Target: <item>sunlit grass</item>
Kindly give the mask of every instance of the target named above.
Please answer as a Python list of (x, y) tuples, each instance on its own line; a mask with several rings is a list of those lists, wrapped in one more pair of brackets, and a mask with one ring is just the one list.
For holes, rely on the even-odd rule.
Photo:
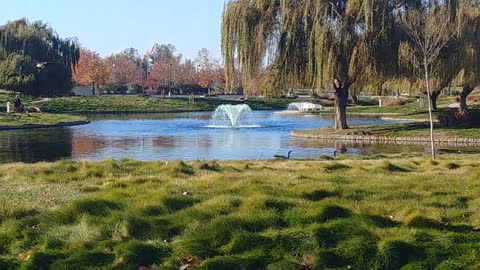
[(236, 104), (245, 103), (249, 105), (254, 109), (286, 109), (291, 100), (284, 99), (270, 100), (257, 100), (255, 99), (243, 101), (224, 100), (219, 98), (196, 98), (194, 104), (189, 104), (188, 98), (167, 98), (122, 96), (102, 96), (98, 97), (72, 97), (54, 98), (37, 104), (45, 111), (52, 112), (146, 112), (171, 112), (194, 111), (209, 111), (213, 110), (218, 106), (222, 104)]
[(480, 201), (480, 164), (477, 155), (464, 156), (444, 156), (434, 163), (423, 157), (392, 156), (387, 159), (350, 159), (322, 161), (161, 162), (141, 162), (132, 160), (93, 162), (62, 161), (51, 163), (0, 165), (0, 269), (43, 267), (62, 269), (70, 267), (97, 269), (136, 269), (141, 266), (149, 266), (153, 269), (176, 269), (189, 263), (203, 269), (293, 269), (310, 268), (397, 269), (402, 266), (430, 270), (437, 266), (449, 269), (454, 266), (472, 266), (478, 262), (480, 215), (478, 209)]
[(14, 127), (30, 125), (51, 125), (68, 123), (72, 123), (86, 121), (86, 117), (80, 116), (61, 114), (35, 113), (0, 113), (0, 127)]
[[(310, 130), (296, 131), (293, 133), (300, 135), (307, 135), (311, 136), (320, 135), (336, 136), (343, 135), (353, 135), (360, 136), (365, 135), (383, 137), (410, 137), (414, 139), (416, 137), (425, 138), (429, 137), (430, 128), (429, 123), (425, 122), (406, 123), (367, 126), (353, 126), (349, 129), (343, 130), (335, 130), (331, 128), (325, 128)], [(435, 126), (435, 136), (440, 140), (443, 138), (455, 138), (459, 139), (461, 138), (476, 139), (480, 138), (480, 127), (474, 126), (458, 125), (460, 126), (444, 127), (437, 124)]]

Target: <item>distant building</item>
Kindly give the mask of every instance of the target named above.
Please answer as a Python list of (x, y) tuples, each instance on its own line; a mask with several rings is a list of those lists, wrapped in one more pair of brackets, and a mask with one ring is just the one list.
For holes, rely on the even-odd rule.
[(75, 86), (72, 90), (75, 96), (91, 96), (93, 95), (92, 90), (92, 86)]

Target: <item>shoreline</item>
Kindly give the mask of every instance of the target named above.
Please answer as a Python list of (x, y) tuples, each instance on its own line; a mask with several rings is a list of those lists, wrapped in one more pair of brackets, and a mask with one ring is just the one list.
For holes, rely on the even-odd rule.
[(40, 125), (34, 124), (30, 125), (10, 126), (0, 126), (0, 131), (17, 130), (35, 129), (48, 128), (62, 127), (73, 126), (85, 125), (91, 123), (90, 119), (85, 121), (68, 122), (46, 125)]
[[(352, 135), (330, 134), (310, 134), (305, 131), (292, 131), (290, 136), (294, 137), (319, 140), (323, 140), (333, 142), (356, 142), (361, 143), (384, 144), (409, 144), (426, 145), (430, 144), (430, 137), (414, 136), (390, 136), (368, 135)], [(450, 137), (436, 137), (434, 142), (438, 145), (451, 146), (480, 146), (480, 138), (472, 138)]]
[[(216, 110), (214, 109), (206, 109), (204, 110), (183, 110), (161, 111), (90, 111), (80, 112), (58, 111), (45, 111), (46, 113), (55, 114), (62, 114), (79, 115), (100, 114), (98, 115), (107, 114), (150, 114), (171, 113), (185, 113), (206, 112), (213, 112)], [(252, 111), (276, 111), (280, 109), (278, 109), (252, 109)]]

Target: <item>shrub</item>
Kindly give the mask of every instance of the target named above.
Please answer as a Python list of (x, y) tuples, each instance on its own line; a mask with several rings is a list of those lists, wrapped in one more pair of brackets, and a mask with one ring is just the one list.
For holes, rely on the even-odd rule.
[(441, 114), (437, 116), (437, 118), (442, 127), (452, 127), (460, 125), (479, 126), (480, 124), (480, 112), (479, 112), (475, 110), (466, 111), (468, 112), (462, 114), (460, 113), (456, 110), (446, 110), (441, 113)]
[(476, 96), (468, 96), (467, 101), (469, 102), (476, 103), (480, 103), (480, 96), (478, 95)]
[(387, 97), (382, 99), (382, 105), (385, 106), (402, 106), (406, 104), (406, 101), (404, 99), (396, 98), (391, 98)]

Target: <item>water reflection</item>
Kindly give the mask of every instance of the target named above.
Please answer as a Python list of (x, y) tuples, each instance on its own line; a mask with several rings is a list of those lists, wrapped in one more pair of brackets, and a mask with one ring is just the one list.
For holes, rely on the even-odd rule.
[(54, 128), (50, 129), (21, 130), (13, 131), (4, 131), (0, 132), (0, 162), (4, 163), (9, 162), (25, 162), (48, 161), (54, 161), (63, 158), (72, 157), (72, 145), (73, 131), (69, 128)]
[[(92, 121), (90, 125), (49, 129), (8, 131), (0, 132), (0, 162), (19, 162), (50, 161), (70, 157), (78, 159), (95, 160), (130, 158), (144, 160), (202, 159), (213, 160), (270, 159), (277, 154), (285, 155), (289, 150), (293, 150), (292, 158), (309, 158), (324, 155), (333, 155), (334, 151), (347, 154), (369, 154), (411, 152), (425, 152), (428, 147), (417, 145), (368, 144), (352, 142), (335, 142), (297, 138), (290, 136), (291, 131), (324, 127), (334, 124), (331, 116), (277, 115), (269, 111), (253, 112), (254, 122), (262, 127), (258, 128), (232, 129), (215, 129), (207, 128), (212, 112), (191, 113), (95, 115), (88, 116)], [(356, 117), (350, 119), (350, 125), (367, 124), (382, 124), (386, 122), (376, 118)]]

